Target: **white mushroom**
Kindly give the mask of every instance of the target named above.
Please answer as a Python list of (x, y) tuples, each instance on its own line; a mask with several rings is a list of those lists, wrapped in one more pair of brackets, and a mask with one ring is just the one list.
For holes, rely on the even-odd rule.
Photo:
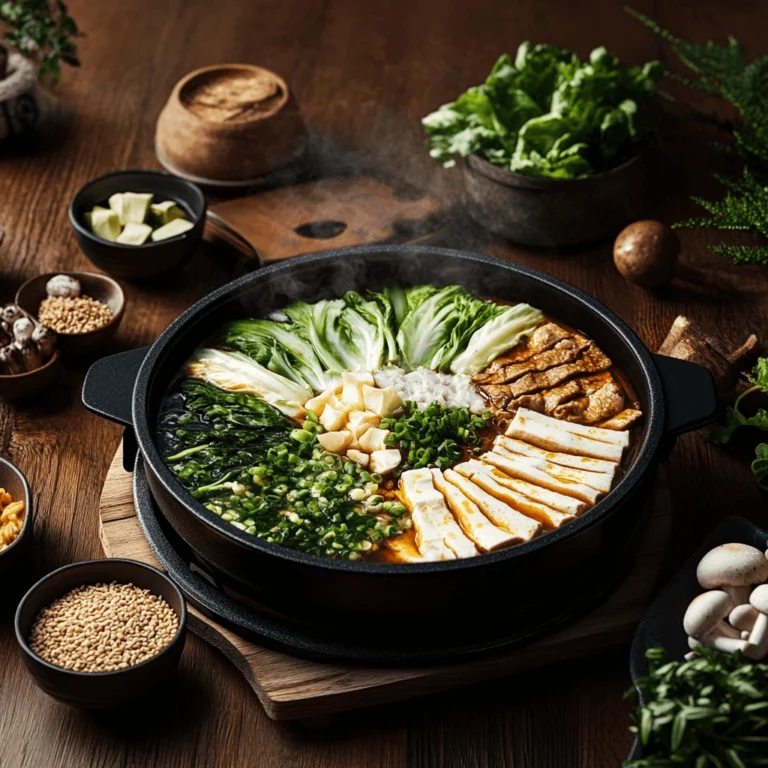
[(697, 567), (697, 579), (702, 587), (709, 590), (722, 589), (731, 597), (735, 605), (747, 603), (751, 587), (768, 581), (768, 561), (763, 552), (751, 546), (739, 543), (729, 543), (717, 547), (704, 556)]
[(78, 298), (81, 294), (81, 286), (78, 280), (68, 275), (59, 274), (53, 277), (46, 283), (46, 292), (48, 296), (72, 298)]
[(748, 636), (753, 628), (759, 612), (749, 603), (745, 603), (736, 606), (731, 612), (728, 620), (731, 626), (742, 632), (742, 638), (745, 631)]
[(15, 340), (18, 344), (25, 344), (31, 340), (35, 327), (34, 323), (28, 317), (21, 317), (14, 322), (13, 327), (13, 332)]
[(690, 637), (700, 641), (703, 645), (725, 652), (733, 653), (737, 650), (744, 651), (747, 647), (748, 643), (740, 638), (740, 633), (724, 621), (734, 607), (733, 601), (724, 591), (714, 590), (698, 595), (688, 607), (683, 622), (685, 630)]
[(750, 604), (758, 613), (752, 630), (749, 637), (749, 644), (751, 647), (748, 654), (750, 658), (761, 660), (768, 655), (768, 584), (764, 584), (754, 589), (750, 597)]

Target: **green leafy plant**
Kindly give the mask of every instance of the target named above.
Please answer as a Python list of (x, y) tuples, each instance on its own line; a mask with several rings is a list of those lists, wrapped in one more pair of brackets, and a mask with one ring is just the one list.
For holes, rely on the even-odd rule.
[[(738, 41), (731, 37), (724, 46), (710, 41), (703, 45), (684, 41), (642, 14), (628, 8), (627, 11), (668, 42), (684, 65), (695, 75), (694, 79), (670, 75), (680, 82), (718, 98), (734, 107), (739, 117), (730, 125), (734, 141), (723, 148), (741, 157), (745, 164), (741, 178), (715, 176), (726, 188), (726, 196), (718, 201), (709, 201), (696, 197), (692, 198), (706, 210), (709, 216), (695, 218), (676, 224), (680, 228), (710, 228), (745, 231), (762, 238), (768, 238), (768, 102), (764, 96), (768, 87), (768, 55), (747, 63), (745, 53)], [(732, 245), (723, 243), (711, 247), (714, 252), (729, 256), (737, 263), (768, 263), (768, 244)]]
[[(75, 22), (69, 15), (67, 6), (59, 0), (10, 0), (0, 3), (0, 31), (2, 31), (2, 40), (25, 56), (36, 61), (39, 66), (39, 75), (41, 79), (49, 75), (53, 83), (59, 82), (61, 72), (61, 62), (73, 66), (79, 66), (74, 38), (80, 34)], [(7, 51), (0, 45), (0, 79), (5, 76), (5, 70)]]
[(724, 654), (707, 648), (697, 649), (698, 658), (688, 662), (668, 661), (664, 648), (652, 648), (645, 653), (649, 663), (649, 675), (638, 680), (635, 687), (626, 693), (626, 697), (637, 701), (631, 731), (637, 735), (642, 748), (642, 758), (624, 764), (625, 768), (752, 768), (768, 765), (768, 665), (743, 662), (740, 654)]
[[(727, 444), (732, 438), (735, 431), (741, 427), (750, 426), (768, 432), (768, 411), (764, 408), (760, 408), (751, 416), (744, 415), (740, 408), (741, 401), (752, 393), (759, 393), (768, 394), (768, 358), (759, 358), (752, 374), (748, 378), (752, 386), (739, 395), (732, 406), (728, 406), (725, 411), (724, 424), (716, 429), (713, 434), (713, 441), (718, 444)], [(768, 444), (762, 443), (756, 447), (756, 457), (751, 466), (759, 485), (768, 491)]]
[(604, 48), (594, 49), (584, 63), (573, 52), (553, 46), (525, 42), (519, 47), (514, 60), (506, 53), (498, 59), (484, 83), (471, 89), (423, 119), (431, 156), (447, 167), (453, 166), (455, 156), (479, 155), (494, 164), (513, 172), (556, 178), (580, 178), (609, 169), (631, 158), (655, 127), (647, 108), (664, 67), (658, 62), (650, 62), (641, 67), (626, 65)]

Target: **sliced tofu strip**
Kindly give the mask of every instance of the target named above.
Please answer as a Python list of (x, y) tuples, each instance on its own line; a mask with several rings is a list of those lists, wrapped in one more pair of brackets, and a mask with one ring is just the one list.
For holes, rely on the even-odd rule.
[(552, 509), (564, 514), (575, 516), (579, 515), (588, 509), (590, 505), (583, 501), (558, 493), (528, 482), (509, 476), (494, 466), (472, 459), (465, 463), (470, 468), (478, 472), (483, 472), (491, 477), (499, 484), (506, 488), (521, 494)]
[[(576, 519), (576, 515), (562, 513), (523, 494), (518, 491), (503, 485), (490, 474), (482, 469), (482, 462), (456, 464), (456, 470), (496, 498), (525, 515), (539, 521), (547, 529), (558, 528), (564, 523)], [(480, 464), (481, 470), (476, 468), (476, 464)]]
[(446, 505), (443, 495), (434, 487), (430, 470), (425, 468), (404, 472), (401, 481), (401, 490), (404, 501), (409, 508), (416, 532), (416, 542), (422, 555), (428, 559), (454, 559), (458, 557), (471, 557), (479, 554), (471, 540), (467, 538)]
[(581, 500), (593, 506), (603, 494), (594, 489), (582, 484), (561, 480), (550, 475), (537, 467), (508, 457), (493, 451), (481, 455), (481, 460), (496, 467), (506, 474), (550, 490), (559, 493)]
[(425, 562), (425, 558), (422, 556), (413, 540), (411, 536), (401, 535), (385, 540), (382, 544), (382, 556), (386, 561), (404, 563)]
[(516, 415), (544, 424), (587, 438), (601, 442), (609, 443), (625, 447), (629, 444), (629, 433), (601, 428), (557, 419), (537, 412), (520, 409)]
[(476, 504), (464, 495), (459, 488), (446, 481), (439, 469), (433, 468), (431, 471), (435, 488), (443, 494), (452, 512), (466, 534), (482, 552), (490, 552), (510, 546), (518, 541), (516, 537), (492, 524), (490, 520), (480, 511)]
[[(623, 451), (621, 446), (597, 441), (556, 428), (525, 417), (521, 417), (519, 410), (506, 432), (507, 436), (530, 443), (542, 449), (616, 462), (620, 462)], [(526, 409), (526, 413), (533, 412)]]
[(600, 472), (614, 475), (618, 466), (615, 462), (607, 461), (569, 454), (553, 452), (544, 450), (525, 442), (500, 435), (494, 439), (494, 444), (502, 446), (510, 452), (531, 458), (538, 458), (557, 465), (595, 472)]
[(516, 543), (522, 543), (530, 540), (540, 532), (542, 527), (539, 522), (518, 512), (496, 498), (465, 477), (453, 470), (449, 469), (444, 472), (444, 478), (460, 490), (496, 525), (514, 536)]
[(613, 475), (605, 473), (592, 472), (559, 466), (543, 460), (519, 455), (506, 450), (501, 444), (494, 447), (494, 452), (513, 460), (520, 461), (535, 467), (558, 479), (568, 482), (580, 483), (605, 493), (610, 492), (613, 482)]

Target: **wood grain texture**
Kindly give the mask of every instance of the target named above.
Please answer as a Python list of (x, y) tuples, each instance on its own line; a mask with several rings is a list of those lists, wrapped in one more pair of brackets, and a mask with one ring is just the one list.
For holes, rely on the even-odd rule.
[[(56, 94), (48, 99), (50, 116), (34, 151), (3, 152), (0, 164), (3, 191), (0, 209), (0, 300), (9, 300), (21, 282), (43, 271), (90, 269), (71, 235), (65, 208), (79, 185), (96, 176), (120, 168), (157, 167), (153, 149), (154, 123), (174, 83), (186, 72), (206, 64), (240, 60), (264, 65), (284, 76), (292, 87), (319, 152), (318, 170), (381, 167), (396, 178), (441, 194), (447, 202), (460, 202), (459, 174), (439, 168), (426, 155), (418, 119), (484, 77), (497, 55), (527, 38), (567, 46), (582, 54), (602, 44), (633, 63), (662, 55), (659, 41), (622, 11), (622, 0), (413, 1), (305, 0), (185, 0), (105, 2), (70, 1), (70, 9), (87, 36), (80, 40), (82, 68), (66, 72)], [(4, 605), (0, 619), (0, 767), (5, 768), (107, 768), (217, 766), (372, 768), (604, 768), (621, 764), (631, 742), (622, 694), (629, 684), (626, 648), (601, 657), (601, 664), (567, 664), (502, 681), (342, 717), (330, 732), (318, 735), (274, 724), (252, 702), (252, 693), (240, 674), (215, 651), (192, 636), (183, 656), (178, 686), (140, 712), (92, 715), (69, 710), (36, 690), (20, 662), (12, 639), (12, 605)], [(60, 385), (38, 403), (0, 407), (0, 451), (27, 473), (36, 499), (34, 574), (99, 554), (98, 498), (121, 430), (83, 411), (79, 395), (86, 364), (69, 364)], [(609, 246), (555, 255), (490, 241), (467, 222), (459, 206), (444, 244), (475, 247), (552, 273), (597, 297), (626, 320), (652, 349), (659, 345), (676, 315), (684, 314), (735, 345), (752, 333), (768, 334), (768, 294), (765, 267), (736, 267), (707, 248), (719, 236), (710, 232), (682, 232), (683, 261), (700, 272), (701, 280), (651, 294), (627, 285), (613, 270)], [(766, 500), (754, 483), (748, 465), (749, 450), (726, 452), (694, 433), (679, 440), (667, 463), (674, 510), (672, 541), (664, 572), (674, 571), (721, 518), (738, 511), (760, 523)], [(215, 257), (205, 248), (178, 275), (163, 284), (125, 285), (128, 308), (112, 352), (150, 343), (187, 305), (242, 272), (243, 265)], [(719, 192), (709, 173), (717, 167), (704, 143), (713, 133), (679, 105), (672, 108), (679, 119), (661, 135), (654, 215), (669, 224), (697, 213), (687, 195), (713, 196)], [(764, 53), (768, 7), (754, 0), (726, 4), (717, 0), (637, 0), (633, 6), (697, 42), (734, 34), (752, 56)], [(713, 104), (685, 93), (685, 100), (710, 113)]]
[[(189, 626), (194, 633), (222, 652), (243, 675), (253, 689), (269, 717), (276, 720), (293, 720), (324, 717), (342, 712), (408, 699), (541, 667), (558, 662), (592, 656), (631, 639), (634, 629), (653, 593), (668, 539), (671, 520), (669, 490), (663, 472), (657, 483), (652, 503), (649, 527), (632, 571), (618, 589), (600, 606), (576, 622), (525, 647), (464, 663), (418, 668), (373, 668), (335, 663), (322, 663), (296, 658), (249, 641), (222, 627), (193, 608), (189, 610)], [(132, 475), (124, 470), (122, 449), (118, 449), (112, 462), (100, 498), (100, 538), (106, 556), (140, 560), (156, 567), (161, 567), (140, 528), (133, 502)]]
[[(319, 251), (369, 243), (388, 242), (397, 240), (410, 242), (434, 234), (442, 224), (440, 200), (434, 196), (405, 198), (391, 185), (381, 180), (363, 177), (350, 178), (333, 178), (279, 188), (224, 201), (212, 206), (211, 211), (249, 242), (264, 263)], [(209, 217), (206, 237), (214, 242), (218, 237), (237, 249), (238, 239), (231, 241), (228, 228), (221, 228)], [(301, 227), (340, 225), (340, 231), (334, 236), (301, 236)], [(242, 255), (247, 258), (251, 255), (246, 250)], [(413, 237), (418, 232), (421, 237)]]

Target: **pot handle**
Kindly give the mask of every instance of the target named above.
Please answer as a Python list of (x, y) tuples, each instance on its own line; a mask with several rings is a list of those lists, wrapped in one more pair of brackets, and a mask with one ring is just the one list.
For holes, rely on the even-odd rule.
[(106, 419), (119, 423), (126, 427), (123, 438), (123, 465), (126, 471), (132, 472), (138, 447), (133, 429), (132, 410), (133, 390), (139, 370), (150, 348), (147, 346), (102, 358), (92, 364), (85, 377), (82, 393), (82, 402), (87, 409)]
[(709, 371), (701, 365), (663, 355), (651, 354), (661, 379), (665, 398), (666, 410), (666, 420), (665, 431), (673, 436), (697, 429), (714, 421), (717, 409), (717, 395), (713, 379)]

